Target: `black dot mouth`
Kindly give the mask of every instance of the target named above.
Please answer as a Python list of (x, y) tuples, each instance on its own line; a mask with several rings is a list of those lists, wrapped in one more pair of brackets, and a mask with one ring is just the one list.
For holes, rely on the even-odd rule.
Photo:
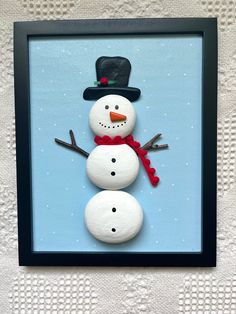
[(101, 122), (99, 122), (99, 125), (102, 127), (110, 129), (113, 128), (113, 129), (117, 128), (122, 127), (128, 122), (124, 121), (123, 122), (115, 125), (114, 124), (110, 125), (107, 125)]

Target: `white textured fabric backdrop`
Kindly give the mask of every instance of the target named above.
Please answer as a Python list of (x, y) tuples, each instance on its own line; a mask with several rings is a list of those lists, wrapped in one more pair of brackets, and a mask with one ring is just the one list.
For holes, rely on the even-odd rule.
[[(0, 171), (0, 313), (26, 313), (69, 313), (84, 314), (99, 313), (103, 314), (118, 313), (135, 314), (214, 313), (236, 313), (236, 192), (235, 188), (236, 136), (236, 0), (112, 0), (0, 0)], [(45, 19), (59, 19), (133, 17), (209, 17), (217, 16), (219, 25), (219, 79), (218, 152), (218, 265), (215, 269), (139, 268), (32, 268), (18, 267), (17, 251), (15, 146), (14, 115), (12, 26), (14, 21)]]

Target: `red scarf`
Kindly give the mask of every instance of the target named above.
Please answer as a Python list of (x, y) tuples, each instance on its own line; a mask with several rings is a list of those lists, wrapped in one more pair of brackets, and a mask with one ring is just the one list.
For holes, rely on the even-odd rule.
[(98, 137), (100, 136), (95, 136), (94, 140), (97, 145), (115, 145), (126, 144), (132, 148), (136, 153), (140, 159), (152, 185), (155, 186), (157, 185), (159, 181), (159, 177), (154, 175), (156, 170), (155, 169), (150, 167), (150, 161), (147, 157), (147, 150), (141, 149), (140, 147), (140, 143), (134, 140), (132, 135), (128, 135), (127, 137), (123, 138), (120, 137), (122, 136), (117, 136), (113, 138), (112, 138), (108, 136)]

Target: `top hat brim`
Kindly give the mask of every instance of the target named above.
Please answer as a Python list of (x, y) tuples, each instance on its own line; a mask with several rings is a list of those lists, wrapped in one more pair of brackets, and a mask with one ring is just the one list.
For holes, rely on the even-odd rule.
[(83, 94), (83, 98), (86, 100), (97, 100), (102, 97), (107, 95), (114, 94), (122, 96), (126, 98), (130, 101), (132, 102), (137, 100), (140, 96), (141, 92), (140, 89), (131, 87), (90, 87), (86, 88)]

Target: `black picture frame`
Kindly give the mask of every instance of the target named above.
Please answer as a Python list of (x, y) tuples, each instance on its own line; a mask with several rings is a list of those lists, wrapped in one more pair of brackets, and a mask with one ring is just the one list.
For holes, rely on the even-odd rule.
[[(147, 18), (143, 19), (123, 19), (52, 21), (14, 22), (14, 57), (15, 91), (16, 137), (17, 161), (18, 220), (19, 252), (19, 266), (150, 266), (211, 267), (216, 266), (216, 141), (217, 119), (217, 20), (213, 18), (170, 18), (152, 19)], [(203, 45), (202, 110), (202, 193), (203, 197), (202, 204), (202, 253), (141, 253), (79, 252), (51, 253), (45, 252), (33, 252), (32, 241), (33, 237), (32, 218), (32, 203), (31, 186), (30, 107), (28, 37), (33, 36), (59, 36), (88, 35), (124, 35), (165, 34), (201, 34), (203, 38)]]

